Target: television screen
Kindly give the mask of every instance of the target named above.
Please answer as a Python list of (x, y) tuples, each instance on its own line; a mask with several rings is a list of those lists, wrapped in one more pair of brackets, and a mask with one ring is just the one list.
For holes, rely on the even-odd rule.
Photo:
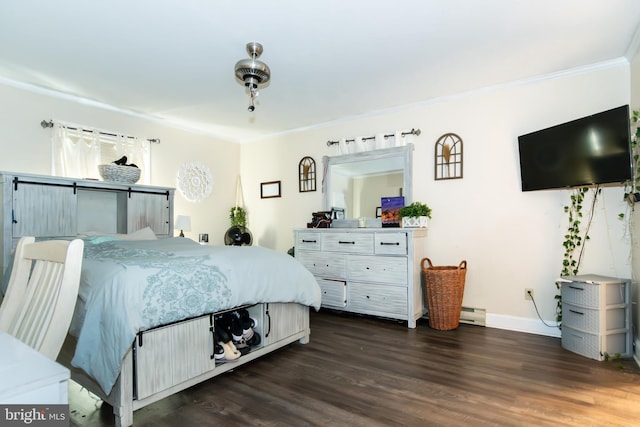
[(632, 168), (630, 140), (629, 107), (626, 105), (518, 137), (522, 191), (562, 188), (609, 183), (622, 183), (632, 178)]

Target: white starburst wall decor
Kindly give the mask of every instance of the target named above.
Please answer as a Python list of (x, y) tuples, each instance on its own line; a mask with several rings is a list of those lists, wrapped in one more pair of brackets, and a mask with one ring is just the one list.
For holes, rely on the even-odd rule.
[(177, 187), (181, 194), (188, 200), (194, 202), (202, 201), (211, 195), (213, 186), (213, 179), (210, 169), (203, 163), (194, 161), (185, 163), (179, 168), (177, 176)]

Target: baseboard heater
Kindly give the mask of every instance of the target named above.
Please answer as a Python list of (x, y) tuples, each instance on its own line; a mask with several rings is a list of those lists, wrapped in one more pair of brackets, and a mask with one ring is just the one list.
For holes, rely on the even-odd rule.
[[(471, 324), (481, 326), (486, 326), (486, 309), (471, 307), (464, 307), (464, 305), (461, 309), (460, 318), (460, 323)], [(428, 319), (428, 310), (423, 317)]]

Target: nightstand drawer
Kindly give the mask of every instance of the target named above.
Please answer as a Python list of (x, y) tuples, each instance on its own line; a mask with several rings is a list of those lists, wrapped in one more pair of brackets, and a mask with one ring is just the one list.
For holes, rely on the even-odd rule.
[(590, 307), (599, 308), (599, 285), (581, 282), (577, 282), (566, 283), (562, 283), (562, 302), (585, 307)]
[(346, 282), (326, 279), (317, 279), (317, 283), (319, 284), (322, 295), (322, 300), (321, 302), (322, 306), (338, 308), (344, 308), (346, 305)]
[(627, 356), (630, 352), (627, 346), (627, 337), (625, 332), (600, 335), (586, 333), (563, 325), (562, 331), (561, 344), (563, 348), (595, 360), (603, 360), (606, 353), (611, 357), (615, 357), (618, 354)]
[(406, 257), (378, 256), (368, 256), (352, 255), (348, 257), (347, 272), (347, 280), (364, 281), (378, 283), (390, 283), (402, 285), (406, 285), (408, 280), (408, 270)]
[(407, 315), (407, 291), (406, 287), (363, 283), (349, 283), (348, 305), (351, 310), (359, 312), (376, 312)]
[(344, 255), (319, 252), (296, 251), (296, 258), (315, 276), (326, 277), (338, 279), (346, 279), (346, 258)]
[(596, 334), (600, 333), (600, 322), (599, 318), (600, 314), (600, 310), (574, 306), (563, 301), (562, 310), (562, 325), (576, 329), (580, 331)]
[(350, 253), (373, 254), (373, 244), (374, 238), (373, 233), (331, 233), (322, 235), (322, 250), (324, 251)]
[(577, 281), (567, 283), (562, 283), (562, 301), (585, 307), (592, 307), (596, 308), (600, 307), (600, 300), (601, 292), (607, 305), (625, 304), (625, 282), (617, 283), (589, 283)]
[[(626, 322), (626, 309), (623, 307), (611, 309), (607, 309), (602, 312), (601, 310), (579, 307), (563, 302), (562, 313), (562, 322), (563, 326), (567, 326), (578, 330), (597, 334), (608, 331), (625, 329), (627, 327)], [(606, 316), (604, 324), (605, 330), (601, 332), (600, 315)]]
[(398, 232), (400, 233), (375, 233), (374, 242), (374, 250), (375, 254), (392, 254), (403, 255), (407, 254), (407, 234)]

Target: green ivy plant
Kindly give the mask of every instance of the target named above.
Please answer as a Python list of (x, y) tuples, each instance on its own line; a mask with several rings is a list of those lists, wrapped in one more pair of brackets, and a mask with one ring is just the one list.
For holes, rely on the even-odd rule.
[(563, 245), (565, 250), (563, 258), (562, 276), (577, 275), (579, 270), (579, 257), (577, 260), (575, 255), (576, 249), (580, 249), (584, 242), (589, 239), (589, 235), (582, 236), (580, 225), (583, 217), (583, 206), (584, 198), (589, 189), (588, 187), (581, 187), (573, 190), (570, 197), (571, 204), (564, 207), (564, 212), (568, 214), (569, 225), (565, 234)]
[[(628, 200), (630, 195), (637, 192), (640, 192), (640, 185), (637, 181), (637, 176), (640, 175), (640, 147), (638, 143), (640, 139), (640, 128), (639, 124), (640, 116), (640, 111), (634, 110), (630, 119), (632, 125), (631, 140), (630, 142), (632, 154), (632, 179), (625, 185), (624, 199)], [(624, 219), (625, 215), (624, 213), (620, 213), (618, 218)], [(635, 205), (631, 202), (631, 209)]]
[(245, 209), (241, 207), (235, 206), (230, 209), (230, 219), (232, 227), (246, 227), (247, 223), (247, 214)]
[[(589, 187), (580, 187), (572, 190), (570, 197), (570, 204), (564, 207), (564, 212), (568, 214), (569, 225), (563, 241), (564, 252), (561, 275), (565, 276), (578, 275), (580, 260), (579, 251), (576, 254), (576, 249), (581, 249), (586, 240), (590, 240), (587, 233), (583, 238), (580, 226), (583, 218), (583, 204), (585, 196), (589, 190)], [(561, 293), (555, 294), (556, 304), (556, 321), (560, 324), (562, 320), (562, 306)], [(556, 282), (557, 289), (560, 290), (560, 283)]]

